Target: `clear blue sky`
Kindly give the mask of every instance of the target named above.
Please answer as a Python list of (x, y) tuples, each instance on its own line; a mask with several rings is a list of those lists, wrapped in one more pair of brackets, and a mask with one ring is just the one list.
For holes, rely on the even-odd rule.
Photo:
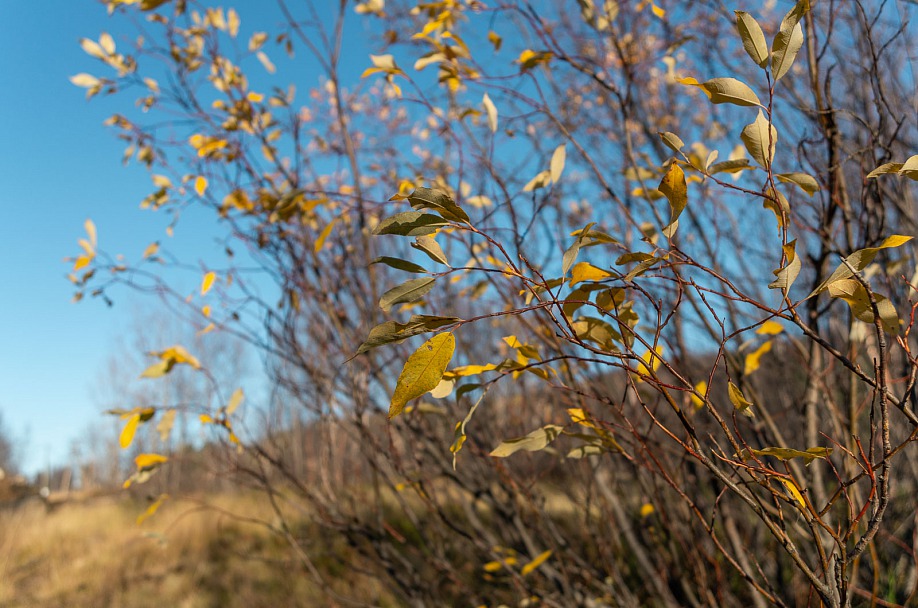
[[(127, 98), (85, 100), (85, 90), (70, 84), (69, 77), (81, 72), (100, 73), (100, 64), (81, 51), (78, 40), (108, 31), (118, 43), (125, 35), (117, 28), (123, 21), (109, 18), (103, 6), (90, 0), (51, 0), (43, 2), (5, 2), (0, 9), (0, 109), (0, 254), (4, 263), (0, 291), (0, 409), (6, 428), (22, 441), (21, 464), (27, 472), (34, 473), (50, 463), (65, 463), (72, 442), (90, 423), (104, 423), (93, 389), (120, 334), (130, 327), (137, 300), (122, 290), (113, 309), (92, 298), (72, 304), (73, 287), (65, 278), (70, 266), (61, 260), (78, 252), (76, 240), (83, 235), (83, 222), (91, 217), (97, 225), (101, 249), (136, 259), (149, 242), (164, 238), (167, 216), (139, 210), (139, 201), (150, 192), (150, 178), (146, 168), (121, 165), (123, 145), (101, 122), (115, 111), (124, 112)], [(197, 262), (195, 243), (212, 243), (213, 227), (194, 218), (183, 218), (169, 247), (183, 252), (185, 262)], [(276, 19), (274, 2), (228, 2), (242, 14), (243, 30), (269, 29)]]

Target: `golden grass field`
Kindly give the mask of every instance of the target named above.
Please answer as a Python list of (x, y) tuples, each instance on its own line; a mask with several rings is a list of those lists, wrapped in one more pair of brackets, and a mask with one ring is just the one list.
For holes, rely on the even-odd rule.
[[(145, 509), (144, 505), (126, 498), (111, 496), (62, 504), (49, 512), (40, 501), (0, 512), (0, 606), (11, 608), (78, 607), (175, 608), (319, 606), (333, 605), (280, 537), (261, 527), (232, 518), (227, 513), (264, 519), (271, 514), (259, 497), (228, 496), (208, 497), (209, 509), (190, 501), (166, 502), (159, 512), (138, 526), (137, 518)], [(311, 557), (332, 587), (375, 605), (396, 605), (372, 580), (360, 576), (332, 556), (346, 555), (347, 548), (334, 538), (320, 537), (318, 531)]]

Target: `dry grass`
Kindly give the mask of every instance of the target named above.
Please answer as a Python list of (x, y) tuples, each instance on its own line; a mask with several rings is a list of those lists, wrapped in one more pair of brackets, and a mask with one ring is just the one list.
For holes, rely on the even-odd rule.
[[(285, 544), (268, 530), (227, 516), (225, 512), (264, 519), (270, 512), (257, 496), (223, 496), (207, 500), (221, 509), (203, 510), (190, 502), (168, 503), (152, 518), (138, 526), (136, 519), (145, 507), (124, 498), (107, 497), (79, 503), (67, 503), (48, 513), (42, 504), (30, 504), (11, 511), (0, 511), (0, 607), (148, 607), (174, 606), (178, 608), (307, 606), (332, 605)], [(372, 580), (362, 578), (344, 564), (348, 563), (347, 548), (335, 539), (327, 537), (312, 549), (312, 557), (335, 589), (377, 605), (394, 605)]]

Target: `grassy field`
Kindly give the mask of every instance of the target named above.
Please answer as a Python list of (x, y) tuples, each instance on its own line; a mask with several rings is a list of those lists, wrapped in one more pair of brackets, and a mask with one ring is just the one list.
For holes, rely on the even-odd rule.
[[(151, 607), (173, 606), (177, 608), (311, 606), (335, 605), (319, 591), (314, 580), (281, 539), (264, 528), (241, 522), (223, 513), (266, 517), (267, 510), (257, 497), (225, 496), (207, 499), (219, 509), (201, 509), (192, 502), (169, 502), (153, 517), (138, 525), (136, 519), (145, 506), (125, 498), (107, 497), (62, 504), (50, 512), (39, 502), (0, 512), (0, 606), (30, 608), (59, 607)], [(334, 539), (317, 537), (318, 544), (311, 557), (333, 587), (375, 605), (395, 605), (375, 583), (343, 567), (332, 555), (346, 555), (347, 549)]]

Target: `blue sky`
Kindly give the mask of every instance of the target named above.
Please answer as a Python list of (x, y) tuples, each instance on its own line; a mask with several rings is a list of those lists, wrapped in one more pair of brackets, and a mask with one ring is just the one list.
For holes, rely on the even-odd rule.
[[(137, 259), (148, 243), (164, 239), (168, 216), (140, 210), (139, 201), (152, 190), (146, 168), (120, 163), (124, 145), (101, 123), (115, 111), (125, 112), (126, 98), (85, 100), (85, 90), (70, 84), (69, 77), (81, 72), (100, 73), (100, 64), (81, 51), (78, 40), (108, 31), (117, 41), (123, 40), (122, 21), (109, 18), (103, 6), (91, 1), (53, 0), (44, 2), (8, 2), (0, 10), (0, 113), (4, 118), (0, 139), (0, 253), (4, 262), (0, 306), (0, 411), (6, 428), (21, 442), (21, 466), (30, 473), (67, 460), (71, 445), (90, 424), (105, 424), (101, 405), (93, 397), (109, 356), (137, 313), (138, 299), (121, 290), (112, 309), (95, 298), (72, 304), (73, 287), (65, 278), (70, 266), (62, 260), (79, 252), (75, 241), (84, 235), (83, 222), (90, 217), (97, 225), (101, 249)], [(195, 247), (212, 247), (214, 228), (202, 218), (183, 217), (169, 248), (181, 251), (186, 262), (197, 262)], [(270, 28), (274, 3), (232, 2), (242, 14), (243, 26)]]

